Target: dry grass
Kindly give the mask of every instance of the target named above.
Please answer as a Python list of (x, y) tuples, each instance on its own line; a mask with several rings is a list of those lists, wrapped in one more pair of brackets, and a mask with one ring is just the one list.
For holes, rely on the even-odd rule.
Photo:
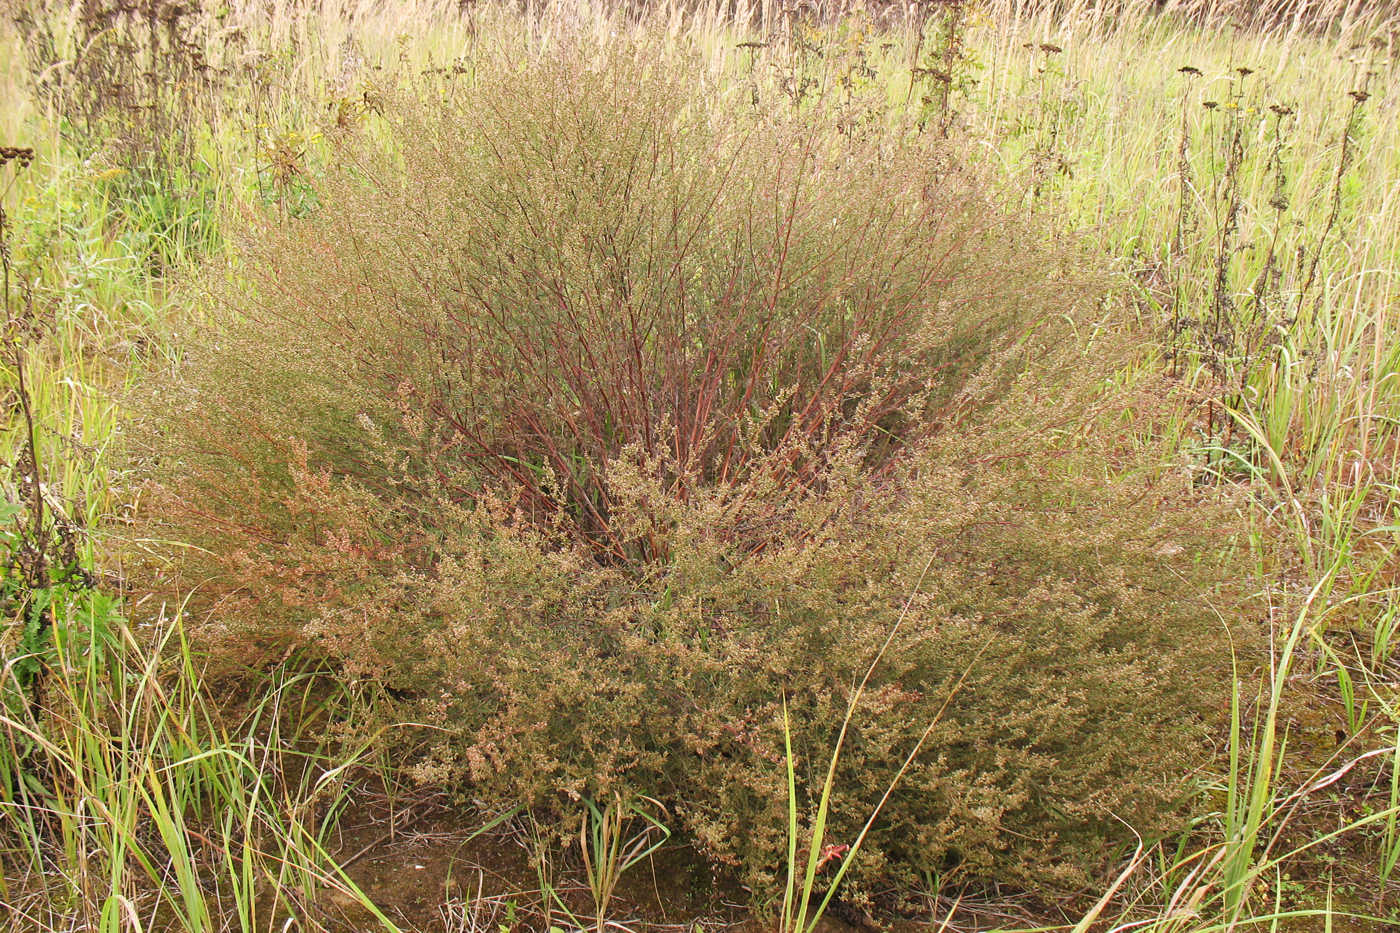
[[(1034, 415), (1052, 396), (1000, 408), (1009, 453), (1027, 430), (1046, 471), (964, 503), (949, 489), (943, 506), (1001, 510), (1000, 494), (1038, 503), (1067, 493), (1078, 503), (1140, 482), (1171, 489), (1171, 502), (1226, 495), (1251, 529), (1252, 587), (1269, 603), (1276, 650), (1258, 655), (1242, 644), (1239, 682), (1221, 673), (1206, 694), (1238, 696), (1233, 729), (1223, 709), (1220, 767), (1202, 773), (1195, 833), (1098, 867), (1108, 896), (1083, 918), (1169, 930), (1224, 929), (1290, 912), (1309, 925), (1326, 912), (1392, 912), (1399, 856), (1394, 601), (1396, 372), (1393, 279), (1397, 268), (1395, 35), (1385, 4), (1354, 2), (1126, 4), (1122, 3), (919, 4), (906, 14), (758, 6), (731, 18), (716, 8), (655, 10), (639, 34), (621, 13), (576, 3), (520, 12), (434, 3), (229, 6), (228, 16), (200, 21), (206, 55), (249, 77), (214, 88), (178, 113), (192, 129), (170, 183), (113, 176), (117, 156), (59, 121), (82, 70), (57, 66), (71, 94), (35, 94), (16, 54), (5, 56), (0, 142), (36, 145), (40, 159), (7, 190), (17, 271), (33, 284), (45, 324), (23, 347), (53, 500), (84, 529), (79, 548), (88, 566), (117, 571), (106, 535), (132, 536), (117, 522), (139, 499), (106, 450), (123, 415), (118, 390), (185, 349), (188, 301), (172, 274), (217, 249), (241, 210), (287, 225), (311, 213), (343, 132), (372, 132), (385, 89), (378, 61), (428, 87), (487, 61), (547, 59), (587, 34), (603, 47), (616, 35), (642, 35), (658, 61), (685, 61), (700, 96), (728, 91), (800, 124), (822, 100), (833, 102), (830, 140), (907, 123), (963, 141), (1044, 243), (1079, 229), (1123, 264), (1119, 288), (1140, 319), (1077, 318), (1081, 339), (1112, 330), (1138, 349), (1110, 359), (1128, 420), (1099, 407), (1093, 441), (1064, 457), (1064, 428)], [(108, 876), (121, 835), (91, 835), (82, 860), (9, 810), (11, 837), (72, 878)], [(185, 883), (141, 869), (116, 886), (131, 903), (191, 904)], [(57, 928), (80, 916), (102, 919), (102, 879), (34, 924)], [(770, 792), (776, 869), (786, 826), (780, 764), (751, 772)], [(541, 645), (586, 693), (595, 646)], [(970, 892), (937, 864), (923, 878), (929, 903), (945, 909)], [(58, 37), (80, 34), (80, 8), (42, 8)], [(183, 830), (135, 836), (159, 864)], [(856, 801), (874, 778), (853, 759), (843, 783)], [(1127, 539), (1159, 518), (1146, 512), (1112, 520)], [(807, 586), (798, 557), (781, 571), (783, 593)], [(467, 576), (441, 578), (443, 599), (460, 601)], [(55, 693), (56, 712), (85, 703), (78, 687)], [(818, 734), (799, 741), (799, 755), (820, 761), (824, 746)], [(8, 464), (22, 441), (7, 421), (0, 440)], [(584, 718), (579, 742), (598, 741), (608, 723)], [(329, 569), (363, 572), (375, 563), (340, 555)], [(210, 193), (192, 213), (181, 195), (192, 184)], [(1267, 657), (1272, 675), (1257, 689), (1247, 671)], [(987, 538), (987, 560), (1025, 542)], [(220, 906), (210, 924), (254, 928)], [(1000, 854), (983, 876), (1016, 872)], [(4, 477), (7, 498), (18, 501), (19, 472)], [(364, 507), (354, 496), (331, 502), (332, 511)], [(169, 709), (175, 716), (199, 705), (187, 697)], [(1083, 593), (1054, 592), (1061, 609)], [(890, 760), (907, 734), (890, 732)], [(1160, 326), (1161, 343), (1133, 337)], [(906, 825), (896, 798), (889, 826)], [(919, 844), (925, 856), (950, 836)], [(1079, 366), (1062, 347), (1051, 358)], [(51, 647), (25, 643), (42, 660)]]

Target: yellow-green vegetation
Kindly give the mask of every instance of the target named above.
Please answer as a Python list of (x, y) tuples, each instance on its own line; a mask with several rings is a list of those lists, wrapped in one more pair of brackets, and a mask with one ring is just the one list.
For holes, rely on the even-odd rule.
[[(1382, 2), (925, 0), (906, 6), (369, 3), (17, 2), (0, 25), (0, 195), (5, 317), (0, 460), (4, 699), (0, 714), (0, 898), (21, 930), (627, 929), (740, 920), (806, 932), (826, 915), (946, 927), (1158, 930), (1379, 928), (1395, 920), (1400, 854), (1400, 667), (1394, 655), (1398, 332), (1392, 321), (1400, 262), (1399, 26)], [(367, 870), (427, 800), (446, 846), (429, 899), (408, 899)]]

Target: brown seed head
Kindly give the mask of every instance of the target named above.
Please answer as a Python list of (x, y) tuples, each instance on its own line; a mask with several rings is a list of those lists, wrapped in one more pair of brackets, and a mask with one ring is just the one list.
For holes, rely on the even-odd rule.
[(0, 166), (14, 161), (20, 168), (27, 168), (33, 161), (35, 154), (33, 149), (28, 147), (14, 147), (0, 146)]

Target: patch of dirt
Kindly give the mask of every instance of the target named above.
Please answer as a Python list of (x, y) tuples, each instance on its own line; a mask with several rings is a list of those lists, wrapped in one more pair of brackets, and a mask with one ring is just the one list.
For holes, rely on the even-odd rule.
[[(403, 814), (392, 831), (388, 817), (369, 808), (347, 815), (330, 854), (345, 865), (347, 874), (392, 922), (413, 933), (462, 933), (478, 931), (591, 927), (597, 920), (574, 846), (560, 856), (556, 847), (542, 866), (532, 857), (527, 836), (516, 827), (477, 833), (463, 824), (473, 823), (438, 806)], [(758, 929), (744, 905), (744, 892), (721, 881), (682, 846), (666, 847), (622, 877), (607, 909), (609, 927), (616, 930), (681, 930)], [(345, 932), (377, 929), (373, 915), (345, 893), (327, 889), (320, 906), (341, 917)]]

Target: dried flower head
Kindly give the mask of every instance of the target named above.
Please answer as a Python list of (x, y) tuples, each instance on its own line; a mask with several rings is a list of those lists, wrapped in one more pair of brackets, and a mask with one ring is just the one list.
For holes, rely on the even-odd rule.
[(0, 147), (0, 166), (12, 162), (17, 164), (19, 168), (27, 168), (33, 161), (35, 154), (33, 149), (28, 147)]

